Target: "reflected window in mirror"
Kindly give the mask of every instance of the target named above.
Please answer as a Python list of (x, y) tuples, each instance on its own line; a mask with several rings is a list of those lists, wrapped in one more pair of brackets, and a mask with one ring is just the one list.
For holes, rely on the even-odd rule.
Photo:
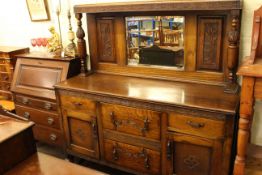
[(128, 65), (137, 66), (164, 67), (164, 68), (179, 69), (184, 70), (184, 32), (185, 20), (184, 16), (136, 16), (134, 17), (126, 17), (126, 23), (127, 49)]

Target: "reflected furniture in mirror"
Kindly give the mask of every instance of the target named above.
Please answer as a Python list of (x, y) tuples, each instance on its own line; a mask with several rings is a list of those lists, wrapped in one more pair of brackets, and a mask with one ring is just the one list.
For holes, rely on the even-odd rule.
[(238, 132), (237, 157), (236, 155), (234, 169), (234, 175), (244, 175), (245, 173), (246, 160), (246, 156), (248, 145), (248, 141), (251, 137), (250, 134), (252, 123), (254, 111), (254, 104), (255, 100), (262, 100), (262, 29), (262, 6), (254, 12), (253, 25), (252, 39), (251, 52), (250, 56), (245, 58), (244, 63), (240, 67), (237, 74), (243, 77), (242, 82), (241, 94), (240, 107), (240, 116)]
[[(105, 3), (78, 5), (74, 7), (78, 26), (77, 35), (78, 53), (81, 60), (81, 70), (82, 74), (55, 85), (66, 138), (66, 150), (68, 154), (79, 157), (105, 165), (136, 174), (223, 175), (230, 174), (230, 159), (234, 154), (233, 148), (234, 133), (239, 101), (238, 89), (235, 72), (238, 60), (239, 27), (241, 10), (241, 3), (237, 0), (220, 0), (214, 1), (197, 0), (193, 1), (157, 1)], [(82, 25), (82, 18), (83, 14), (87, 16), (87, 27), (91, 65), (91, 70), (87, 71), (85, 34)]]

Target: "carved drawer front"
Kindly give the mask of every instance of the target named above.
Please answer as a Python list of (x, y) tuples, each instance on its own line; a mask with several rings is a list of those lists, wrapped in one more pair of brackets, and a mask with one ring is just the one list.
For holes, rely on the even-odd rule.
[(66, 137), (67, 145), (67, 149), (74, 152), (87, 156), (99, 159), (99, 152), (98, 135), (97, 120), (96, 116), (82, 113), (77, 113), (79, 114), (74, 113), (74, 111), (65, 109), (62, 108), (63, 118), (64, 130)]
[(170, 113), (168, 119), (168, 128), (170, 131), (174, 131), (182, 133), (188, 133), (186, 134), (201, 136), (211, 138), (220, 138), (224, 137), (225, 129), (225, 121), (217, 120), (213, 120), (205, 118), (203, 118), (195, 116), (190, 116), (185, 114), (175, 113)]
[(50, 128), (38, 125), (35, 125), (33, 128), (33, 132), (35, 139), (49, 144), (59, 146), (63, 146), (64, 143), (62, 133), (58, 131)]
[(60, 123), (58, 115), (53, 113), (47, 112), (42, 111), (26, 107), (18, 105), (16, 105), (16, 113), (20, 116), (30, 119), (30, 120), (35, 122), (37, 124), (43, 125), (54, 128), (59, 129), (60, 129)]
[(47, 111), (57, 111), (57, 107), (56, 103), (51, 102), (37, 99), (21, 95), (16, 95), (15, 98), (15, 102), (18, 104), (24, 105), (35, 108), (43, 109)]
[(66, 109), (74, 111), (80, 113), (84, 113), (89, 112), (94, 113), (96, 110), (96, 104), (95, 102), (82, 97), (75, 96), (71, 95), (66, 95), (62, 94), (60, 97), (61, 101), (61, 106)]
[(154, 111), (143, 109), (134, 108), (117, 105), (106, 104), (102, 104), (101, 108), (103, 128), (107, 129), (116, 130), (120, 132), (136, 135), (145, 137), (153, 139), (160, 140), (160, 117), (161, 113)]
[(148, 174), (160, 174), (160, 152), (155, 151), (141, 147), (139, 147), (118, 142), (110, 140), (105, 140), (104, 143), (105, 156), (105, 160), (114, 164), (121, 165), (119, 166), (123, 167), (136, 171)]

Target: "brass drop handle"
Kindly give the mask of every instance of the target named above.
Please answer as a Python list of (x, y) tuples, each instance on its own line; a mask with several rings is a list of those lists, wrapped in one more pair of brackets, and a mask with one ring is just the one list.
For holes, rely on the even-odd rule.
[(172, 150), (173, 144), (171, 140), (168, 140), (167, 145), (167, 159), (170, 160), (171, 160), (172, 154)]
[(109, 115), (111, 119), (112, 124), (113, 122), (114, 128), (115, 129), (116, 129), (118, 125), (118, 123), (116, 119), (113, 111), (112, 112), (111, 111)]
[(201, 128), (205, 126), (205, 124), (204, 123), (200, 123), (191, 121), (187, 121), (187, 124), (192, 127), (195, 128)]
[(54, 134), (50, 134), (49, 138), (51, 139), (49, 140), (56, 141), (57, 140), (57, 136)]
[(93, 132), (93, 137), (96, 138), (98, 137), (97, 128), (96, 116), (95, 118), (94, 116), (91, 122), (91, 124)]
[(54, 119), (50, 117), (48, 117), (47, 120), (47, 122), (49, 125), (53, 125), (54, 121)]
[(29, 99), (27, 98), (23, 98), (22, 101), (23, 104), (28, 104), (29, 103)]
[(117, 150), (117, 146), (114, 146), (113, 149), (112, 153), (113, 155), (113, 160), (115, 161), (119, 159), (118, 151)]
[(52, 107), (51, 103), (45, 103), (44, 108), (48, 110), (50, 110)]
[(77, 107), (79, 107), (83, 105), (81, 102), (73, 102), (73, 104)]
[(146, 169), (150, 169), (149, 158), (147, 154), (144, 160), (144, 166)]
[(28, 112), (24, 112), (24, 117), (28, 119), (29, 119), (30, 115), (30, 113)]
[(144, 120), (144, 126), (141, 130), (142, 134), (145, 135), (145, 132), (149, 131), (149, 119), (147, 118), (145, 119)]

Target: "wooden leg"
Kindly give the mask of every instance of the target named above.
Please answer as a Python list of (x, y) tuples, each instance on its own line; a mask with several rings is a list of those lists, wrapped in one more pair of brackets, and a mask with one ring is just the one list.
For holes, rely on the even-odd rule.
[(241, 90), (240, 111), (240, 116), (238, 133), (237, 154), (235, 161), (234, 168), (234, 175), (244, 175), (245, 170), (246, 156), (247, 146), (250, 135), (250, 128), (252, 120), (253, 114), (253, 102), (254, 104), (253, 92), (255, 79), (251, 77), (243, 77), (242, 90)]

